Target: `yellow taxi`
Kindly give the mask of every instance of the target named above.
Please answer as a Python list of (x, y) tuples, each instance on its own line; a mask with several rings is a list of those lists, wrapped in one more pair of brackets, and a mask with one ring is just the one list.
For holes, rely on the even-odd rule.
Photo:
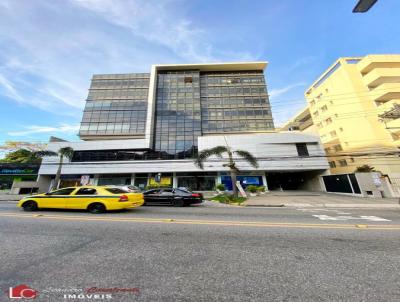
[(34, 211), (41, 208), (75, 209), (83, 209), (95, 214), (105, 212), (108, 210), (117, 210), (133, 208), (143, 205), (144, 202), (143, 193), (131, 193), (118, 187), (96, 186), (81, 186), (79, 187), (67, 187), (50, 192), (26, 197), (19, 201), (17, 206), (22, 208), (26, 211)]

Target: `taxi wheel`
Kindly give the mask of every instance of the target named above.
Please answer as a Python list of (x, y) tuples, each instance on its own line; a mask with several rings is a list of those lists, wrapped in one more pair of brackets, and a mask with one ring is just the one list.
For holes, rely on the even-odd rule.
[(94, 204), (90, 204), (88, 208), (88, 211), (93, 214), (97, 214), (104, 213), (106, 210), (106, 208), (103, 204), (99, 203), (92, 203)]
[(36, 202), (31, 200), (32, 201), (26, 201), (22, 206), (24, 211), (36, 211), (38, 208), (38, 206)]

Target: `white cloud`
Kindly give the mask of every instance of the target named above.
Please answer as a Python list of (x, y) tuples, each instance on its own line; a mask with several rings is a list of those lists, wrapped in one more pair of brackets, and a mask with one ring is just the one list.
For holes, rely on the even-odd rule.
[[(60, 115), (79, 116), (84, 103), (92, 74), (101, 73), (145, 72), (150, 70), (150, 65), (157, 63), (177, 63), (187, 61), (193, 62), (239, 60), (254, 60), (252, 53), (220, 50), (213, 47), (214, 32), (196, 25), (187, 18), (185, 10), (185, 2), (172, 0), (161, 1), (128, 0), (118, 1), (98, 0), (42, 1), (25, 1), (3, 0), (0, 4), (0, 94), (20, 103)], [(3, 97), (0, 102), (10, 102)]]
[(269, 90), (269, 94), (270, 98), (275, 98), (284, 94), (295, 88), (304, 86), (307, 84), (303, 82), (301, 82), (297, 83), (291, 84), (281, 88), (277, 89), (273, 89)]
[(139, 36), (150, 42), (159, 44), (171, 50), (178, 56), (186, 60), (194, 62), (226, 61), (226, 56), (231, 60), (243, 60), (254, 59), (254, 56), (249, 53), (232, 51), (223, 53), (224, 57), (218, 55), (218, 51), (213, 48), (209, 38), (211, 34), (204, 29), (197, 26), (183, 16), (183, 14), (178, 8), (185, 3), (182, 1), (131, 0), (71, 0), (76, 4), (96, 14), (111, 24), (125, 28), (131, 31), (134, 35)]
[(7, 134), (11, 136), (27, 136), (32, 134), (45, 133), (53, 134), (62, 133), (67, 133), (72, 134), (76, 133), (79, 129), (79, 125), (70, 125), (64, 124), (57, 127), (49, 126), (40, 126), (34, 125), (26, 126), (25, 129), (27, 130), (8, 132)]
[(21, 102), (23, 101), (23, 99), (19, 94), (12, 83), (4, 76), (1, 73), (0, 76), (0, 88), (2, 88), (2, 90), (0, 92), (6, 96)]

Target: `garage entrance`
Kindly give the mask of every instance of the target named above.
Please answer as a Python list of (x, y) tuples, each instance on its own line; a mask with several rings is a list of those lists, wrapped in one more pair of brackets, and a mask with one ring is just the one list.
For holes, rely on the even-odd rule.
[(318, 181), (318, 176), (321, 175), (321, 171), (302, 171), (300, 172), (268, 172), (266, 173), (268, 188), (270, 190), (304, 190), (319, 191), (321, 190), (320, 185)]

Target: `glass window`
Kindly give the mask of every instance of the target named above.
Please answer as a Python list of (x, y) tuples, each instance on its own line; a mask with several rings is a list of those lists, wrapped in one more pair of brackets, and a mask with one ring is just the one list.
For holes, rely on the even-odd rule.
[(96, 189), (92, 188), (82, 188), (78, 190), (75, 194), (76, 195), (96, 195), (97, 193)]
[(296, 143), (296, 147), (298, 155), (301, 156), (309, 156), (308, 150), (307, 148), (307, 144), (305, 143)]
[(48, 195), (69, 195), (76, 189), (74, 188), (64, 188), (59, 190), (58, 190), (45, 194)]

